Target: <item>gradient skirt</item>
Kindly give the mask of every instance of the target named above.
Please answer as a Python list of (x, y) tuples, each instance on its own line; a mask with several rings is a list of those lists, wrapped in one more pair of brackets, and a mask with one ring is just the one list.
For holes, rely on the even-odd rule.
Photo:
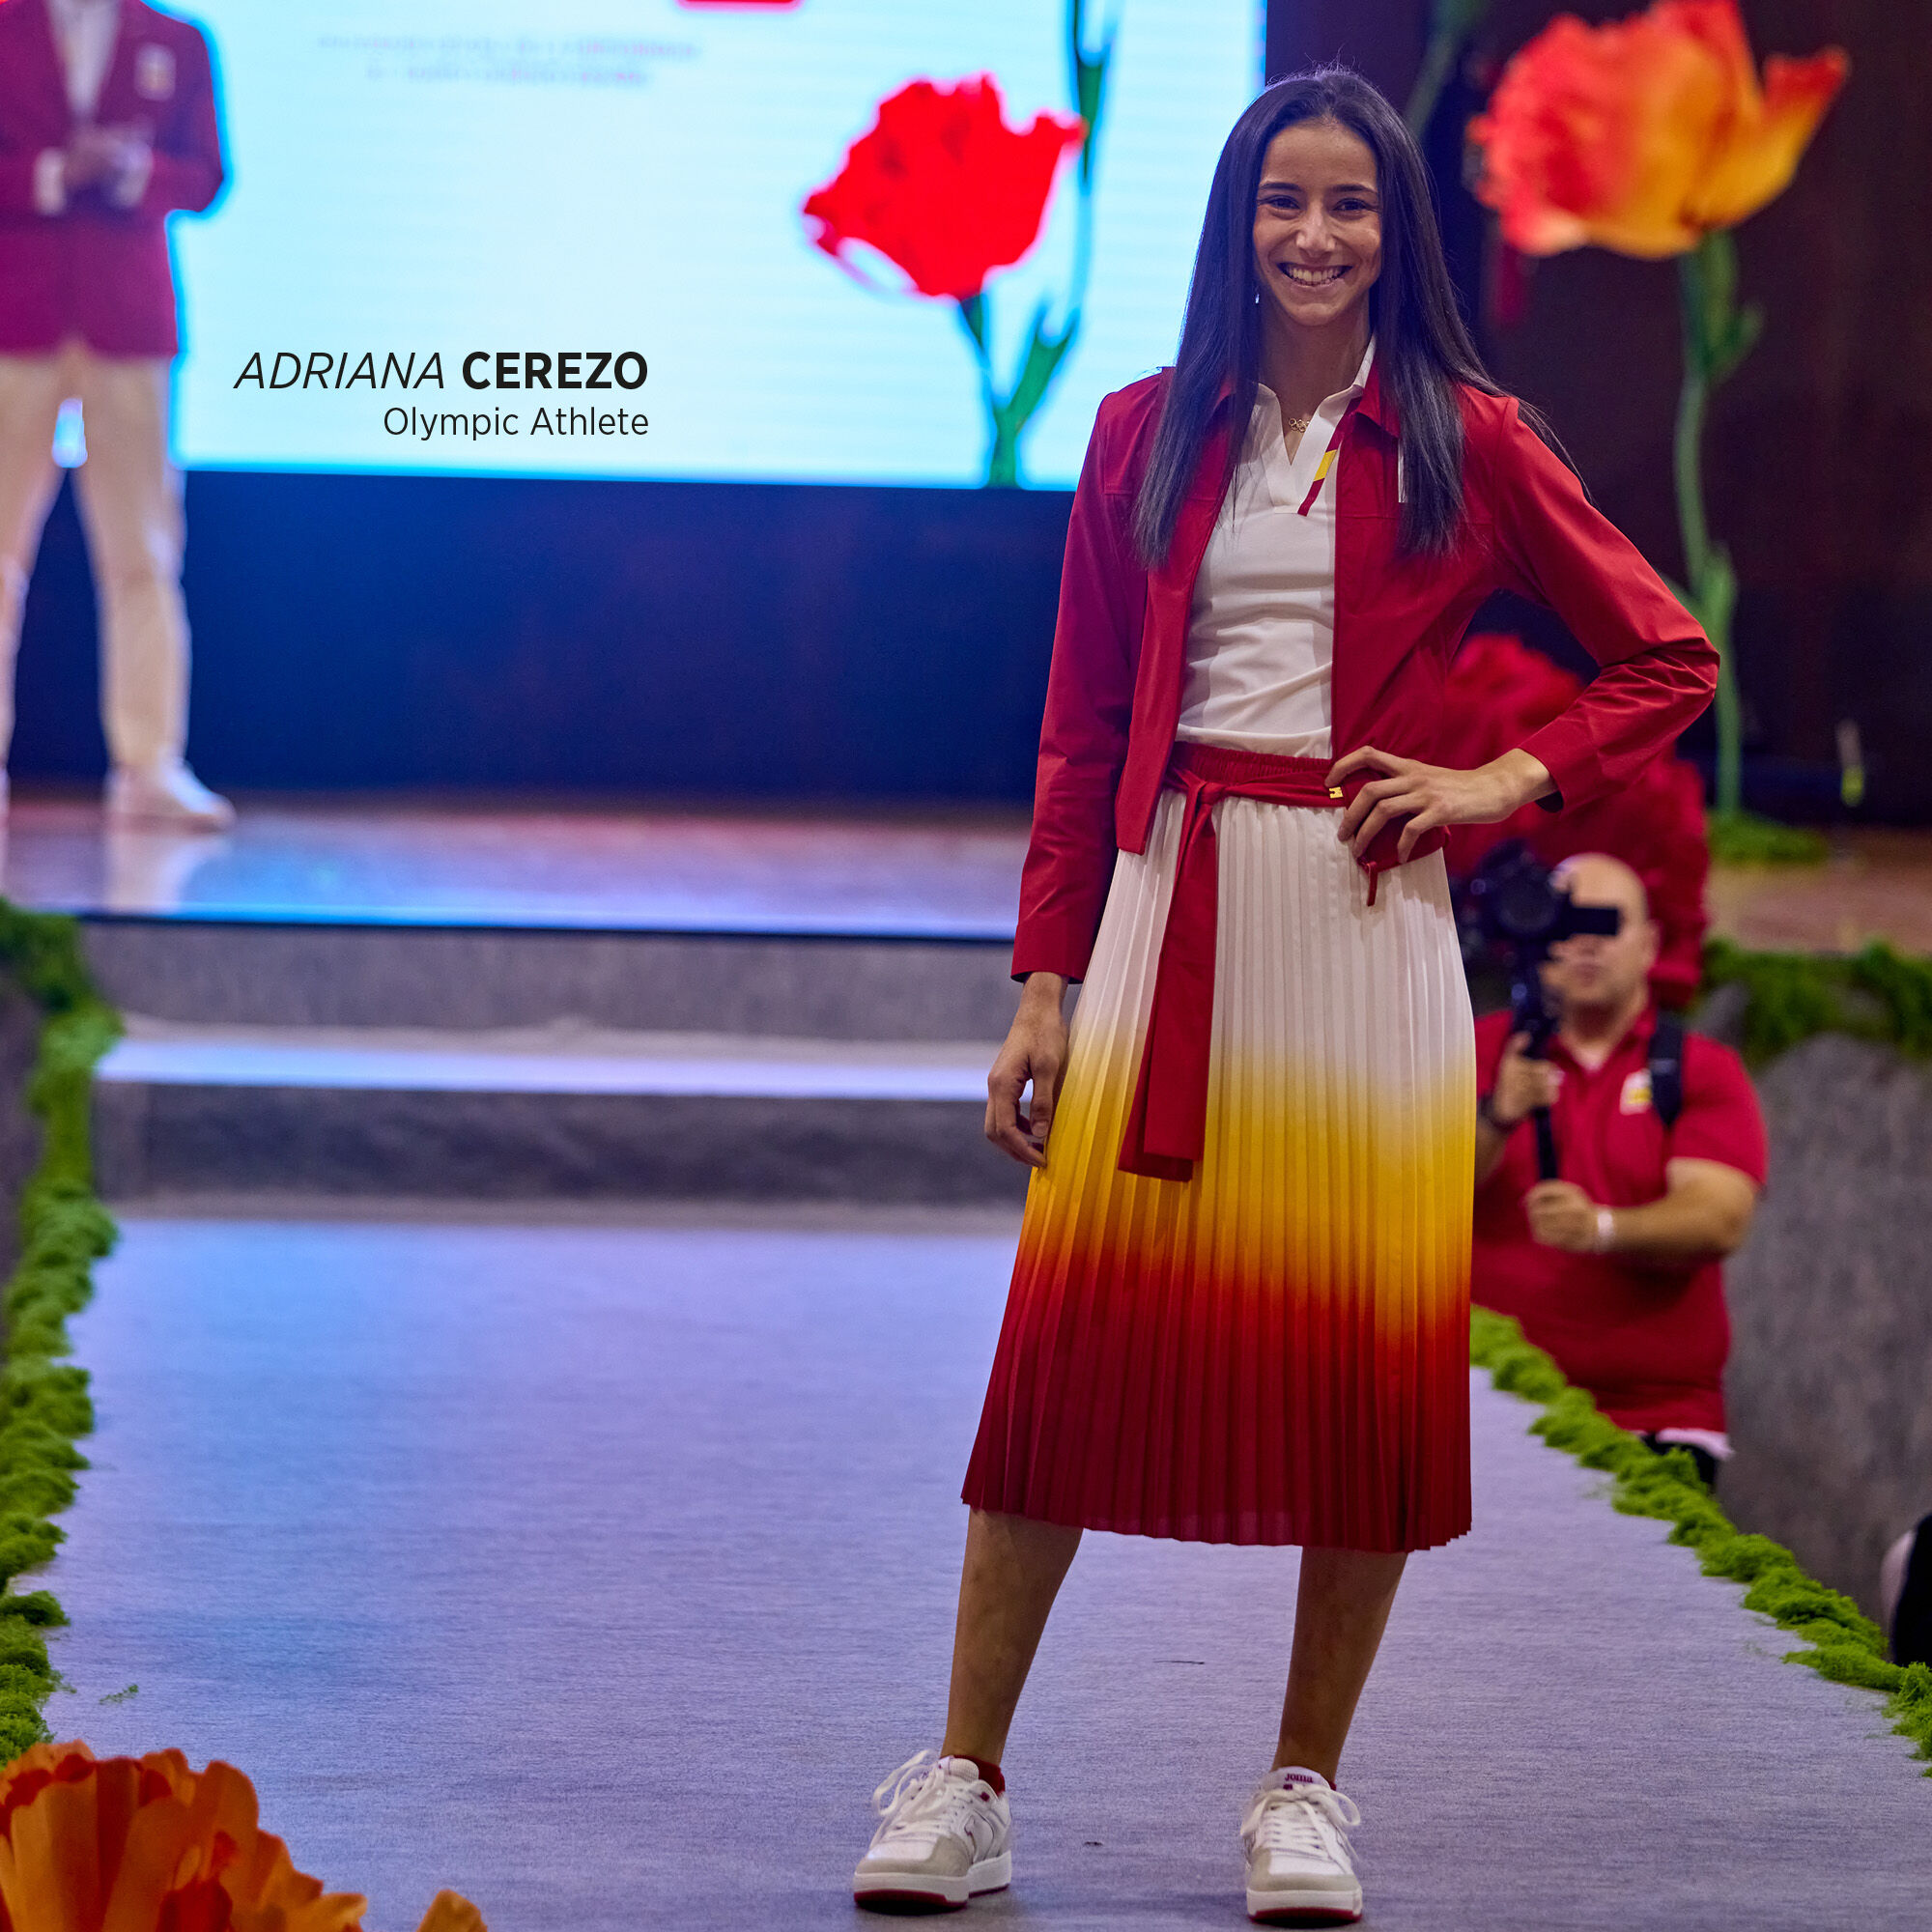
[(1376, 905), (1328, 811), (1231, 797), (1217, 806), (1220, 896), (1206, 1148), (1190, 1180), (1141, 1179), (1117, 1166), (1150, 1010), (1180, 818), (1179, 795), (1166, 793), (1146, 855), (1120, 854), (1093, 961), (1072, 1020), (1070, 1057), (1044, 1169), (1033, 1177), (1002, 1335), (963, 1493), (970, 1506), (1097, 1529), (1208, 1542), (1402, 1550), (1438, 1546), (1469, 1529), (1468, 1302), (1475, 1093), (1472, 1023), (1441, 855), (1382, 874)]

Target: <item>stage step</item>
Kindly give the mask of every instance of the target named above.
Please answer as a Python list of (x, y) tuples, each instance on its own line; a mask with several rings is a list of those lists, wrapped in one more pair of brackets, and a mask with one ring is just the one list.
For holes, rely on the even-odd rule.
[(605, 1199), (831, 1200), (921, 1203), (1016, 1201), (1026, 1176), (983, 1141), (984, 1077), (996, 1046), (987, 1042), (889, 1041), (596, 1029), (570, 1023), (512, 1030), (218, 1026), (134, 1016), (99, 1072), (95, 1140), (102, 1192), (111, 1200), (257, 1193), (462, 1199)]
[(885, 1042), (1003, 1038), (1016, 1006), (1009, 940), (896, 938), (870, 933), (610, 929), (597, 927), (339, 923), (322, 921), (217, 921), (94, 915), (82, 923), (86, 953), (99, 984), (120, 1009), (170, 1021), (233, 1026), (479, 1029), (538, 1027), (565, 1018), (607, 1029)]

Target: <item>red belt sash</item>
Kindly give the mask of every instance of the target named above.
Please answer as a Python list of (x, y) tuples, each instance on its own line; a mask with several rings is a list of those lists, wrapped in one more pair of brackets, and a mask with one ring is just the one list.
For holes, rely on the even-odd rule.
[[(1119, 1163), (1121, 1170), (1151, 1178), (1187, 1180), (1205, 1144), (1218, 913), (1218, 853), (1213, 810), (1227, 796), (1242, 796), (1275, 804), (1340, 810), (1379, 774), (1368, 772), (1333, 789), (1324, 781), (1333, 760), (1288, 757), (1184, 742), (1176, 744), (1166, 780), (1184, 799), (1174, 882), (1161, 945), (1147, 1036)], [(1395, 852), (1402, 826), (1397, 822), (1378, 836), (1361, 866), (1370, 873), (1369, 904), (1374, 905), (1378, 875), (1400, 863)], [(1419, 838), (1412, 858), (1440, 849), (1447, 835), (1438, 828)]]

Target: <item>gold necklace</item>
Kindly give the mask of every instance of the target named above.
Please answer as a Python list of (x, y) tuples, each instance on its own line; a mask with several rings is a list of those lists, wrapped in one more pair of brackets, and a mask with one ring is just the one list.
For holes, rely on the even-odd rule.
[(1312, 416), (1301, 416), (1285, 418), (1285, 428), (1292, 433), (1298, 433), (1305, 432), (1312, 422)]

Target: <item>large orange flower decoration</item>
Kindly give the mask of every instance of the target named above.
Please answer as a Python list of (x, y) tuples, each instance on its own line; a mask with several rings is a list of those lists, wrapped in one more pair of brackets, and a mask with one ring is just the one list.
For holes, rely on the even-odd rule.
[[(324, 1894), (321, 1881), (296, 1871), (284, 1841), (258, 1829), (255, 1792), (242, 1773), (216, 1761), (196, 1775), (179, 1750), (98, 1761), (83, 1743), (35, 1746), (0, 1772), (0, 1932), (356, 1932), (367, 1901), (357, 1894)], [(457, 1894), (444, 1892), (437, 1898), (418, 1932), (484, 1932), (480, 1915)]]
[(1805, 60), (1772, 56), (1760, 87), (1736, 0), (1662, 0), (1643, 14), (1593, 28), (1572, 15), (1559, 16), (1511, 59), (1485, 113), (1468, 129), (1484, 159), (1477, 196), (1500, 213), (1504, 240), (1523, 254), (1548, 255), (1590, 243), (1647, 260), (1681, 254), (1757, 211), (1782, 191), (1849, 68), (1845, 53), (1833, 47)]
[(945, 87), (918, 79), (879, 103), (875, 125), (853, 144), (837, 178), (808, 196), (802, 211), (817, 246), (845, 266), (852, 243), (866, 243), (902, 269), (919, 295), (965, 301), (980, 293), (991, 270), (1016, 263), (1034, 247), (1062, 156), (1080, 144), (1086, 128), (1079, 119), (1041, 112), (1023, 130), (1007, 127), (998, 86), (988, 74)]

